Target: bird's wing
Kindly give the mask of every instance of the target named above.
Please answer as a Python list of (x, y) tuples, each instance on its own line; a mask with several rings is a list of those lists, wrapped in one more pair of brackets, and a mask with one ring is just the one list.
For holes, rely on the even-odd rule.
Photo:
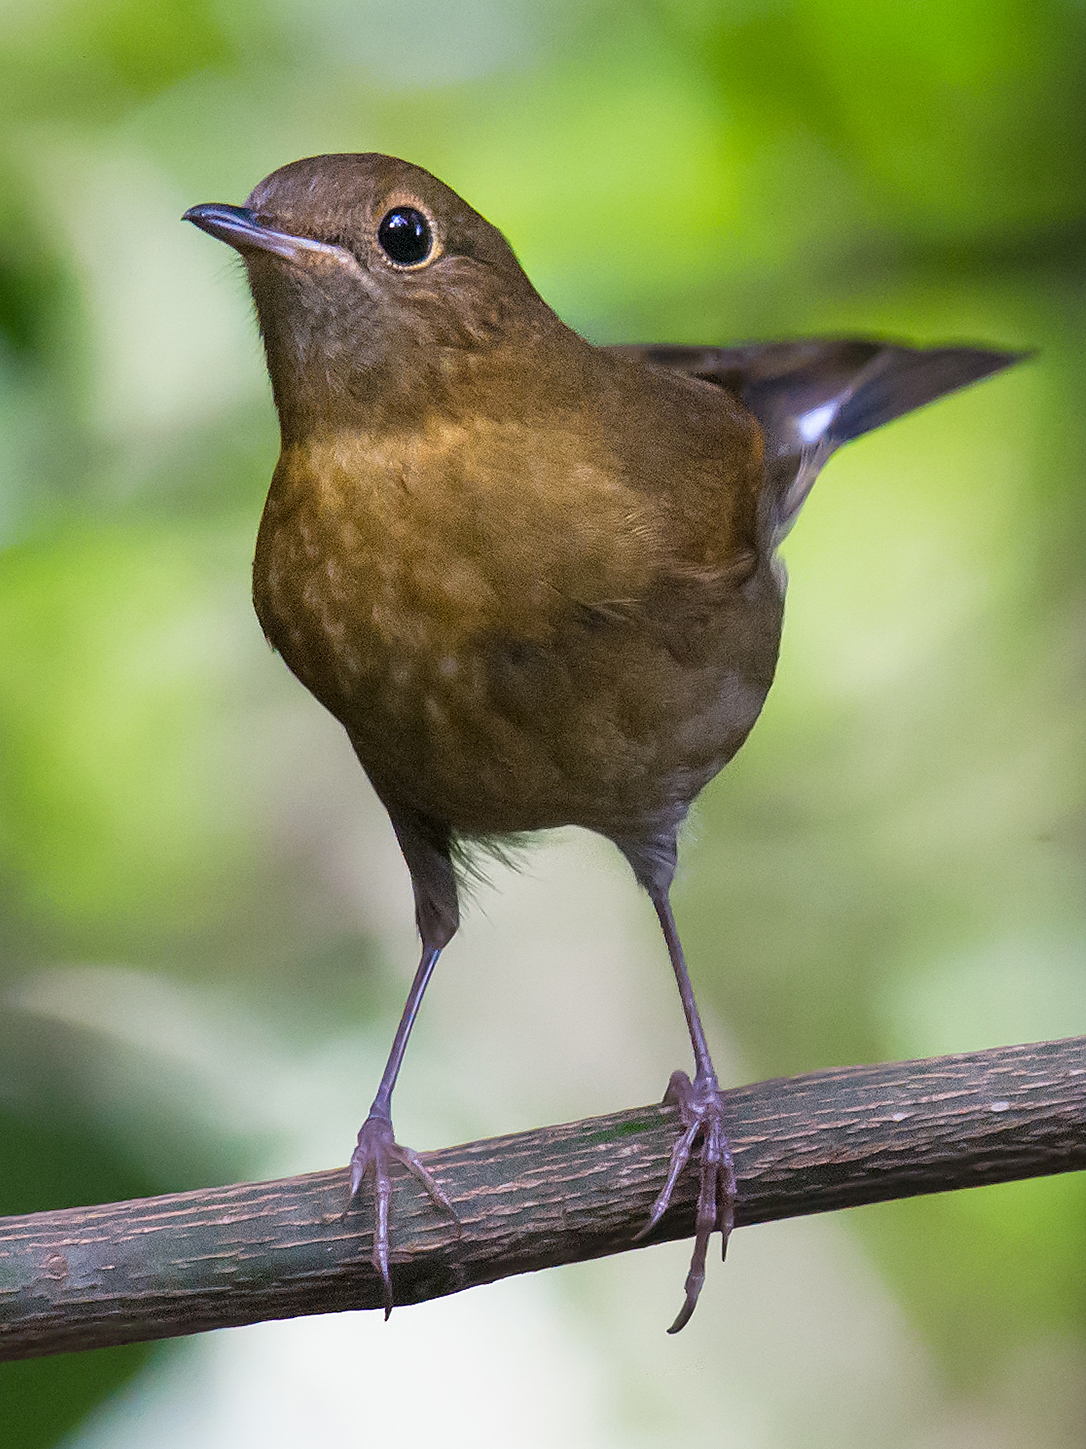
[(837, 447), (938, 398), (999, 371), (1030, 354), (965, 347), (920, 349), (875, 341), (814, 339), (727, 348), (661, 345), (617, 346), (610, 351), (705, 380), (733, 392), (760, 422), (766, 435), (766, 461), (774, 501), (772, 527), (778, 539), (788, 530), (822, 466)]

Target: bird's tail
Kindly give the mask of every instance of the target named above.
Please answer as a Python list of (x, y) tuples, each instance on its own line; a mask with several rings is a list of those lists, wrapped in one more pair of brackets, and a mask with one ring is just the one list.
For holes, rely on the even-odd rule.
[(770, 487), (771, 526), (777, 539), (787, 532), (826, 460), (842, 444), (951, 392), (993, 374), (1032, 354), (963, 347), (921, 349), (873, 341), (842, 339), (770, 343), (731, 348), (668, 346), (626, 347), (614, 350), (692, 375), (734, 392), (761, 423), (766, 436), (766, 461)]

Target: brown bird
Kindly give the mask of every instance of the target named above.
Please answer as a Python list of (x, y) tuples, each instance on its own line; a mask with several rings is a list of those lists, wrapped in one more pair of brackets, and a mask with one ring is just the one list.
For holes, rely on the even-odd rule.
[(343, 154), (299, 160), (264, 179), (241, 207), (213, 204), (192, 207), (185, 218), (239, 250), (248, 271), (281, 427), (281, 449), (256, 544), (253, 603), (267, 638), (295, 674), (340, 721), (389, 815), (411, 876), (423, 952), (386, 1067), (351, 1160), (351, 1199), (370, 1178), (376, 1204), (373, 1255), (390, 1312), (389, 1164), (403, 1163), (445, 1211), (452, 1206), (416, 1154), (395, 1141), (389, 1104), (413, 1022), (439, 954), (459, 926), (458, 878), (472, 857), (534, 831), (577, 824), (613, 840), (650, 896), (663, 931), (693, 1046), (694, 1077), (675, 1071), (666, 1092), (683, 1125), (645, 1232), (664, 1214), (679, 1176), (693, 1158), (699, 1175), (695, 1246), (675, 1332), (689, 1320), (702, 1285), (710, 1233), (729, 1238), (737, 1185), (724, 1130), (721, 1096), (669, 902), (678, 831), (694, 798), (739, 749), (758, 716), (773, 678), (781, 630), (784, 576), (773, 556), (823, 465), (840, 444), (1016, 360), (1016, 354), (957, 347), (921, 350), (864, 341), (809, 341), (740, 347), (594, 346), (564, 325), (536, 293), (502, 234), (426, 170), (380, 154)]

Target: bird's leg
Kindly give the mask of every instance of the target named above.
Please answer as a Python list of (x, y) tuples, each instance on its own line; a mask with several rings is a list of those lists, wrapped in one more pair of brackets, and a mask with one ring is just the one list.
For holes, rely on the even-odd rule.
[[(391, 792), (377, 787), (388, 813), (411, 876), (417, 924), (422, 943), (422, 952), (381, 1081), (368, 1116), (360, 1131), (350, 1163), (350, 1206), (367, 1176), (373, 1180), (375, 1218), (371, 1259), (383, 1282), (386, 1320), (393, 1306), (389, 1261), (389, 1207), (391, 1191), (388, 1168), (393, 1160), (405, 1166), (422, 1184), (435, 1204), (457, 1219), (450, 1202), (414, 1151), (396, 1142), (391, 1121), (391, 1098), (411, 1031), (425, 991), (441, 951), (455, 933), (459, 919), (457, 888), (450, 855), (448, 831), (412, 810), (403, 807)], [(365, 768), (364, 751), (358, 755)]]
[(389, 1264), (389, 1207), (391, 1188), (388, 1168), (391, 1161), (399, 1162), (421, 1182), (436, 1205), (455, 1215), (452, 1204), (414, 1151), (396, 1142), (390, 1115), (391, 1097), (418, 1009), (441, 948), (424, 943), (421, 959), (409, 992), (388, 1060), (369, 1114), (358, 1134), (357, 1143), (350, 1161), (350, 1201), (354, 1200), (365, 1178), (370, 1177), (373, 1183), (375, 1216), (371, 1262), (382, 1277), (386, 1320), (391, 1312), (393, 1304)]
[(684, 1071), (673, 1072), (663, 1101), (678, 1105), (683, 1132), (673, 1148), (666, 1182), (639, 1237), (646, 1235), (659, 1221), (669, 1205), (678, 1178), (694, 1152), (700, 1138), (699, 1185), (696, 1215), (695, 1243), (685, 1287), (685, 1302), (668, 1333), (678, 1333), (690, 1320), (703, 1284), (709, 1239), (715, 1228), (721, 1231), (723, 1257), (734, 1222), (737, 1185), (733, 1161), (723, 1127), (723, 1103), (674, 920), (667, 888), (649, 885), (649, 893), (661, 924), (683, 1006), (695, 1058), (695, 1074), (692, 1081)]

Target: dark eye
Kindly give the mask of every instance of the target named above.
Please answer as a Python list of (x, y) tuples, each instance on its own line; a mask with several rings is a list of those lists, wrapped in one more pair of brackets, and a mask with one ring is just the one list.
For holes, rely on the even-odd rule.
[(401, 205), (389, 211), (380, 223), (377, 234), (380, 245), (391, 261), (398, 266), (415, 266), (426, 260), (433, 247), (432, 231), (427, 218), (417, 209)]

